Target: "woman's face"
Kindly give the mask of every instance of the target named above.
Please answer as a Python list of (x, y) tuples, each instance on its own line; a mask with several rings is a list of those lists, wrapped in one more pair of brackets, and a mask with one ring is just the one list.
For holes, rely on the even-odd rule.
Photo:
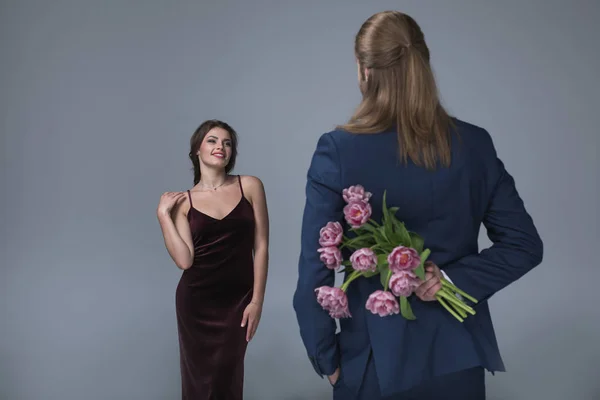
[(215, 168), (225, 168), (229, 161), (232, 153), (232, 141), (229, 133), (224, 129), (217, 127), (215, 127), (207, 133), (202, 142), (197, 153), (202, 164), (208, 167)]

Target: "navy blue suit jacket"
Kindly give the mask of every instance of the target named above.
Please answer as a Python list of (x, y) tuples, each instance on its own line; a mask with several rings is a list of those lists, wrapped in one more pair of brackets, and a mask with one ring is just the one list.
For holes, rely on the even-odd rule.
[[(431, 172), (410, 163), (404, 164), (398, 159), (396, 133), (392, 131), (366, 135), (355, 135), (342, 131), (327, 132), (320, 137), (307, 174), (306, 197), (302, 226), (298, 281), (293, 301), (302, 339), (314, 368), (319, 375), (331, 375), (339, 365), (344, 377), (344, 384), (356, 392), (360, 386), (370, 352), (374, 359), (381, 392), (384, 396), (405, 390), (430, 378), (475, 366), (482, 366), (491, 371), (504, 371), (487, 303), (492, 295), (521, 277), (542, 261), (543, 244), (510, 175), (498, 157), (491, 138), (485, 129), (455, 119), (456, 128), (452, 134), (452, 166)], [(382, 213), (382, 194), (387, 189), (387, 207), (400, 207), (396, 215), (412, 230), (424, 237), (426, 247), (432, 250), (430, 259), (438, 265), (456, 285), (479, 300), (475, 315), (460, 323), (436, 302), (424, 302), (412, 295), (409, 301), (418, 320), (408, 321), (399, 314), (382, 318), (365, 310), (365, 303), (370, 293), (381, 288), (379, 277), (356, 279), (347, 291), (352, 318), (340, 320), (340, 332), (336, 335), (336, 322), (317, 303), (314, 289), (322, 285), (334, 286), (334, 272), (324, 267), (317, 252), (320, 228), (330, 221), (340, 221), (344, 227), (342, 189), (359, 183), (372, 193), (373, 218), (379, 221)], [(482, 223), (493, 245), (479, 252), (477, 238)]]

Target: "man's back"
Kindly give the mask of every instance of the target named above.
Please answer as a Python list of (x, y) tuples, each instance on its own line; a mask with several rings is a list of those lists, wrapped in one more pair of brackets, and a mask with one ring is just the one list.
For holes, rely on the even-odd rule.
[[(504, 369), (498, 349), (486, 301), (494, 293), (514, 281), (541, 262), (542, 243), (516, 191), (513, 180), (497, 157), (491, 138), (485, 130), (455, 119), (456, 132), (452, 134), (452, 162), (450, 167), (429, 171), (410, 162), (404, 164), (399, 160), (396, 133), (392, 131), (375, 134), (358, 135), (340, 131), (329, 132), (321, 137), (308, 173), (307, 202), (304, 215), (298, 289), (294, 300), (303, 339), (308, 349), (313, 349), (313, 364), (316, 370), (325, 374), (332, 360), (338, 359), (345, 376), (355, 376), (346, 382), (356, 392), (369, 355), (373, 357), (382, 394), (398, 392), (410, 388), (425, 379), (477, 366), (483, 366), (492, 371), (499, 371)], [(340, 350), (334, 349), (322, 332), (331, 328), (330, 317), (315, 303), (313, 290), (320, 285), (333, 285), (331, 277), (321, 264), (316, 253), (319, 229), (330, 220), (342, 221), (342, 189), (359, 183), (372, 193), (373, 219), (380, 220), (382, 212), (382, 198), (385, 190), (388, 207), (398, 207), (397, 217), (425, 239), (425, 247), (432, 251), (430, 259), (448, 274), (453, 283), (478, 299), (477, 314), (460, 324), (436, 302), (424, 302), (412, 296), (409, 301), (418, 320), (408, 322), (400, 314), (381, 318), (365, 310), (365, 303), (370, 293), (381, 288), (379, 277), (357, 279), (350, 285), (347, 294), (352, 318), (340, 320), (341, 330), (334, 343)], [(477, 242), (480, 227), (484, 223), (495, 246), (479, 254)], [(317, 326), (308, 327), (309, 321)]]
[(431, 259), (440, 266), (468, 254), (477, 252), (477, 241), (479, 230), (499, 173), (496, 156), (490, 136), (485, 130), (456, 120), (458, 135), (452, 134), (452, 163), (450, 167), (431, 171), (415, 166), (410, 160), (406, 165), (399, 160), (396, 133), (392, 131), (378, 134), (364, 135), (351, 134), (341, 131), (327, 133), (336, 147), (339, 158), (340, 182), (343, 187), (359, 184), (372, 193), (373, 219), (381, 219), (383, 191), (387, 191), (387, 205), (399, 208), (396, 216), (407, 225), (408, 229), (423, 235), (426, 244), (432, 251)]

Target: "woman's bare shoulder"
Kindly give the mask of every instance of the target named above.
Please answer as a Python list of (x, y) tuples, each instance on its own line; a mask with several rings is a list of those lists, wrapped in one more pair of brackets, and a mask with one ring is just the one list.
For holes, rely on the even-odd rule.
[(240, 175), (240, 179), (241, 179), (243, 185), (254, 186), (261, 186), (263, 185), (261, 179), (255, 176), (249, 175)]
[(247, 193), (249, 197), (260, 195), (264, 192), (264, 187), (263, 183), (260, 178), (250, 175), (240, 175), (241, 184), (243, 189), (245, 193)]
[(186, 189), (180, 192), (183, 195), (180, 201), (176, 204), (175, 209), (176, 213), (180, 213), (184, 215), (185, 216), (187, 216), (191, 208), (190, 198), (192, 189), (194, 188), (189, 188), (191, 189)]

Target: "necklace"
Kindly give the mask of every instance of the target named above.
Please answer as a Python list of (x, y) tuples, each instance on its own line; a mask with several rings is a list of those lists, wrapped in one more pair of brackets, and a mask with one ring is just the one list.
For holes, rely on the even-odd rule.
[(203, 184), (205, 183), (199, 182), (201, 186), (206, 188), (211, 189), (215, 191), (220, 187), (224, 185), (227, 181), (227, 179), (225, 179), (222, 183), (216, 186), (210, 186)]

